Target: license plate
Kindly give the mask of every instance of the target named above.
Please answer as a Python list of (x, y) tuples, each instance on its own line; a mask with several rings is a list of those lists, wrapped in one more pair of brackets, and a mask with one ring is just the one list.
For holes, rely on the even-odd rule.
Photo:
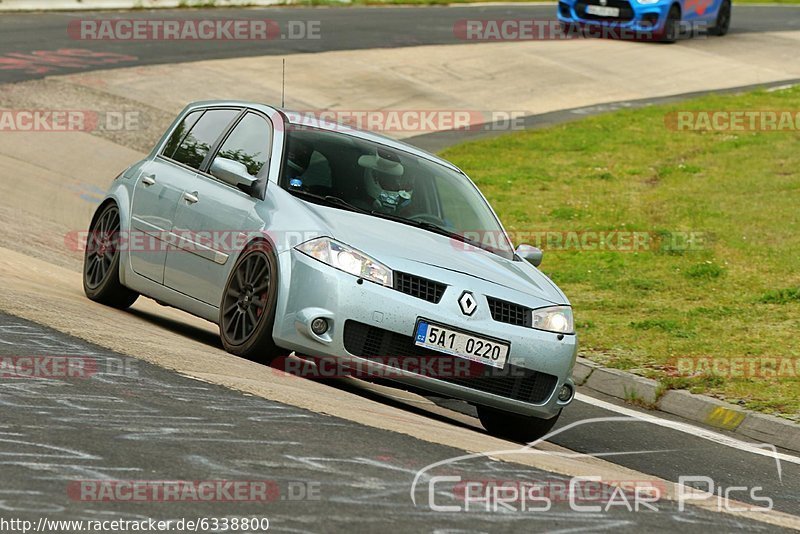
[(615, 7), (608, 7), (602, 6), (588, 5), (586, 8), (586, 12), (592, 15), (606, 17), (619, 17), (620, 13), (620, 9)]
[(507, 360), (509, 349), (509, 344), (492, 340), (433, 324), (420, 320), (417, 325), (415, 337), (415, 345), (462, 358), (494, 367), (503, 368)]

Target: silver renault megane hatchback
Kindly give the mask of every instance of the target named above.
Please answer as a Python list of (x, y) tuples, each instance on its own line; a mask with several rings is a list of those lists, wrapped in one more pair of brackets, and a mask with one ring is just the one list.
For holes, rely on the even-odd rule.
[(119, 308), (129, 307), (140, 294), (217, 323), (226, 351), (267, 363), (292, 352), (315, 361), (334, 361), (349, 368), (367, 365), (368, 375), (388, 378), (394, 385), (475, 404), (482, 423), (491, 434), (529, 442), (546, 434), (575, 395), (571, 374), (578, 350), (571, 307), (565, 295), (538, 268), (542, 251), (524, 244), (515, 249), (494, 212), (471, 180), (454, 165), (411, 146), (377, 135), (259, 104), (214, 101), (190, 104), (177, 118), (147, 158), (126, 169), (114, 181), (91, 221), (85, 253), (84, 288), (89, 299)]

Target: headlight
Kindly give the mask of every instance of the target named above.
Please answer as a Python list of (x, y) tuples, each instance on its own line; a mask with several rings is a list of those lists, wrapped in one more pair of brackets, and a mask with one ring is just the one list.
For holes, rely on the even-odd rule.
[(574, 323), (572, 309), (568, 306), (557, 306), (533, 310), (533, 328), (557, 333), (570, 334), (574, 334)]
[(344, 244), (327, 237), (323, 237), (308, 241), (295, 247), (298, 251), (335, 268), (372, 282), (391, 287), (392, 283), (392, 271), (384, 265), (363, 253)]

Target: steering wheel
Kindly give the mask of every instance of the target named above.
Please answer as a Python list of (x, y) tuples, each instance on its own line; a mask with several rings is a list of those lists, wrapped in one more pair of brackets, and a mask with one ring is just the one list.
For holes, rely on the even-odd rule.
[(449, 225), (442, 219), (437, 216), (430, 214), (423, 213), (414, 215), (408, 217), (409, 220), (434, 224), (443, 228), (445, 228)]

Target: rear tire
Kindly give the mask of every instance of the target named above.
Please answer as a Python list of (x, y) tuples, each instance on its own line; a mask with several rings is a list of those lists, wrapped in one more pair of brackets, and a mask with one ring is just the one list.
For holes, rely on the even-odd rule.
[(544, 419), (507, 412), (484, 406), (477, 406), (478, 415), (482, 425), (493, 436), (518, 442), (527, 443), (538, 440), (550, 432), (560, 417), (561, 411), (551, 419)]
[(732, 6), (730, 1), (725, 0), (721, 6), (714, 26), (709, 31), (710, 35), (723, 36), (729, 32), (732, 12)]
[(120, 234), (120, 222), (118, 206), (113, 202), (107, 204), (96, 212), (91, 224), (85, 252), (83, 274), (83, 286), (86, 296), (91, 300), (120, 309), (125, 309), (131, 306), (137, 299), (139, 294), (123, 286), (119, 278), (120, 262), (119, 242)]
[(271, 246), (265, 242), (259, 242), (248, 247), (238, 259), (226, 284), (220, 308), (219, 326), (221, 339), (225, 350), (233, 354), (264, 363), (268, 363), (285, 352), (275, 345), (272, 335), (274, 325), (278, 283), (277, 260)]

